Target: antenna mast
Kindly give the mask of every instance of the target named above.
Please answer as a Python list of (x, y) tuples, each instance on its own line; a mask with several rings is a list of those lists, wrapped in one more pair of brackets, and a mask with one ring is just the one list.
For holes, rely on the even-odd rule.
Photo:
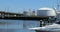
[(59, 5), (60, 7), (58, 0), (57, 1), (57, 10), (59, 10)]

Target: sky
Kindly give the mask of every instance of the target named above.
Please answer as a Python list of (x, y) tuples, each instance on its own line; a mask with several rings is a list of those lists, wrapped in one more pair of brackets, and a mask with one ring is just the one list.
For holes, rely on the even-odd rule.
[[(0, 0), (0, 11), (1, 11), (14, 12), (19, 13), (25, 11), (23, 10), (34, 9), (38, 9), (42, 7), (49, 7), (53, 8), (57, 7), (57, 0)], [(58, 3), (60, 3), (60, 0), (58, 0)]]

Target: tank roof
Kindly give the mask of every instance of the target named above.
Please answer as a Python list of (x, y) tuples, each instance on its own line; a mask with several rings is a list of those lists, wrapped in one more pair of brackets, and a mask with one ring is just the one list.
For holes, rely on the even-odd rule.
[(37, 10), (55, 10), (53, 8), (49, 8), (43, 7), (45, 8), (40, 8)]

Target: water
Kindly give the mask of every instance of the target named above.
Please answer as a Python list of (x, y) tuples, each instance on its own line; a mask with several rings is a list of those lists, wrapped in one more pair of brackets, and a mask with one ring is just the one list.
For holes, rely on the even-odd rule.
[[(34, 21), (36, 20), (32, 21), (34, 20), (6, 20), (0, 19), (0, 32), (37, 32), (33, 30), (29, 30), (25, 28), (37, 27), (40, 25), (39, 21)], [(60, 30), (56, 30), (58, 31), (52, 31), (55, 32), (60, 32)]]
[[(39, 26), (39, 21), (35, 21), (31, 20), (32, 21), (22, 20), (6, 20), (0, 19), (0, 32), (36, 32), (33, 30), (28, 30), (24, 28), (30, 27), (34, 27)], [(23, 24), (25, 25), (27, 26), (23, 26)]]

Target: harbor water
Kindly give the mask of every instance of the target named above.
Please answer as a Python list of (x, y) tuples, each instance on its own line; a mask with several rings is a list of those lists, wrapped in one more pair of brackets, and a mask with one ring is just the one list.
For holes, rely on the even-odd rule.
[[(0, 19), (0, 32), (36, 32), (33, 30), (24, 29), (27, 28), (22, 25), (25, 24), (25, 25), (31, 27), (35, 27), (39, 25), (37, 21), (31, 21), (33, 20), (29, 21), (31, 20), (26, 21), (28, 20), (6, 20)], [(24, 22), (25, 22), (25, 23), (24, 24)], [(27, 24), (28, 24), (29, 25), (27, 25)]]
[[(25, 28), (37, 27), (40, 25), (39, 21), (31, 20), (6, 20), (0, 19), (0, 32), (37, 32), (33, 30), (29, 30)], [(56, 32), (60, 32), (60, 31), (53, 31)]]

